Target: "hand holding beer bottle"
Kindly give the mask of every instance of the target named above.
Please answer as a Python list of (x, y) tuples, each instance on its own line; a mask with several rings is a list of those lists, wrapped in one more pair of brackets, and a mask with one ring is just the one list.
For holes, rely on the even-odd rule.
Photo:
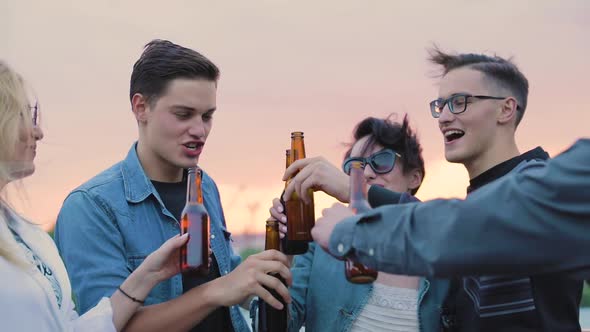
[[(304, 202), (298, 194), (294, 192), (284, 200), (284, 205), (287, 222), (287, 236), (282, 239), (282, 251), (287, 254), (291, 255), (298, 254), (302, 254), (306, 252), (308, 247), (307, 243), (312, 241), (311, 232), (315, 222), (313, 195), (313, 191), (309, 190), (307, 194), (308, 198), (308, 203)], [(305, 158), (305, 150), (303, 132), (293, 132), (291, 135), (291, 151), (287, 155), (287, 168), (293, 162), (299, 159)], [(284, 187), (288, 187), (291, 179), (287, 179)]]
[[(351, 166), (350, 177), (350, 200), (349, 207), (355, 214), (362, 213), (369, 211), (371, 208), (366, 197), (366, 184), (363, 172), (364, 172), (363, 163), (360, 161), (354, 161)], [(378, 272), (369, 268), (362, 264), (354, 262), (350, 259), (346, 259), (345, 264), (345, 272), (347, 280), (353, 283), (361, 284), (374, 282), (377, 277)]]
[[(284, 300), (275, 290), (265, 287), (272, 295), (285, 306), (281, 309), (276, 309), (260, 299), (258, 309), (259, 309), (258, 322), (258, 332), (287, 332), (288, 316), (288, 308)], [(280, 250), (280, 243), (278, 227), (278, 221), (272, 219), (266, 220), (266, 227), (265, 250)], [(279, 273), (269, 273), (269, 275), (278, 279), (286, 286), (286, 282)]]
[(209, 271), (210, 258), (210, 224), (208, 214), (203, 204), (202, 185), (202, 170), (191, 167), (188, 171), (187, 188), (187, 201), (181, 215), (181, 235), (189, 233), (189, 241), (181, 248), (180, 255), (180, 264), (182, 273), (187, 274), (194, 274), (204, 276), (208, 275)]

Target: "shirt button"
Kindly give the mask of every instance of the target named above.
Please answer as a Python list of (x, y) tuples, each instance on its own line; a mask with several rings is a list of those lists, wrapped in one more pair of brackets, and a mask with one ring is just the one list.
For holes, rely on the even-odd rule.
[(211, 234), (211, 239), (214, 239), (215, 237), (215, 235), (213, 234)]
[(374, 256), (374, 250), (373, 249), (369, 249), (369, 253), (368, 251), (369, 256)]
[(339, 245), (338, 243), (337, 249), (339, 253), (343, 253), (344, 251), (344, 246), (341, 242)]
[(226, 270), (224, 270), (223, 273), (226, 274), (229, 272)]

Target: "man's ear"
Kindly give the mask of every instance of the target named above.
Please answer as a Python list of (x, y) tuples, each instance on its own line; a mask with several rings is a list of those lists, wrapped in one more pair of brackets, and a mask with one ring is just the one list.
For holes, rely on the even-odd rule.
[(502, 101), (501, 109), (497, 119), (498, 123), (502, 124), (506, 124), (510, 122), (516, 118), (517, 112), (517, 108), (518, 104), (516, 99), (513, 97), (509, 97)]
[(134, 94), (131, 100), (132, 107), (132, 111), (138, 123), (141, 123), (147, 121), (147, 113), (149, 109), (148, 101), (146, 99), (142, 94), (138, 93)]

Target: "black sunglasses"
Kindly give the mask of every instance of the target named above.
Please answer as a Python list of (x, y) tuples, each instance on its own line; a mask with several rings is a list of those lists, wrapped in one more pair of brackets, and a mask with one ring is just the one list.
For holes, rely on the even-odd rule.
[(385, 174), (390, 172), (394, 167), (397, 158), (401, 158), (400, 154), (390, 149), (384, 149), (366, 157), (349, 157), (344, 160), (342, 168), (345, 174), (350, 175), (350, 171), (353, 161), (360, 161), (364, 167), (368, 164), (376, 174)]

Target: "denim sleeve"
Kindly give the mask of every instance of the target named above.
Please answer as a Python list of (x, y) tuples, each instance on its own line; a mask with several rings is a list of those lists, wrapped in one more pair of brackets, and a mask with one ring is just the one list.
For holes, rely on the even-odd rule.
[(289, 331), (299, 331), (305, 322), (306, 318), (306, 304), (307, 292), (309, 289), (309, 279), (311, 272), (316, 248), (316, 244), (312, 242), (309, 245), (309, 249), (305, 254), (295, 256), (291, 270), (293, 280), (292, 285), (290, 288), (290, 294), (292, 298), (292, 302), (290, 308)]
[(556, 272), (570, 272), (578, 278), (590, 278), (590, 203), (590, 139), (579, 140), (572, 148), (544, 164), (534, 163), (502, 178), (473, 193), (465, 200), (436, 200), (423, 203), (381, 207), (363, 215), (347, 219), (336, 226), (330, 239), (330, 251), (335, 254), (348, 256), (380, 271), (399, 274), (446, 277), (460, 275), (494, 275), (501, 274), (526, 275)]
[(75, 191), (66, 198), (58, 216), (55, 231), (55, 241), (66, 266), (72, 285), (73, 292), (77, 299), (79, 313), (83, 314), (97, 304), (103, 297), (111, 295), (130, 273), (130, 269), (126, 264), (124, 241), (111, 213), (100, 202), (90, 197), (88, 193), (81, 191)]

